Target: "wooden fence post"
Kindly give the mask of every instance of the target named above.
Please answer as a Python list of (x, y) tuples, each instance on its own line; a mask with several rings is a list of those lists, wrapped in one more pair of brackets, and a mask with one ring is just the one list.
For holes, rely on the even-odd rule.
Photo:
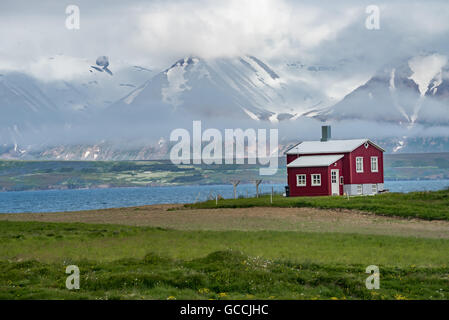
[(240, 180), (231, 180), (232, 185), (233, 183), (234, 193), (234, 199), (236, 199), (236, 189), (237, 185), (240, 183)]

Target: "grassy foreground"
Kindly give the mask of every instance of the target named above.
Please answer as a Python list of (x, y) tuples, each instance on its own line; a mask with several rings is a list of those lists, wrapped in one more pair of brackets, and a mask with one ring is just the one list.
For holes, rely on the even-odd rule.
[(362, 196), (346, 198), (342, 196), (326, 197), (283, 197), (279, 195), (274, 195), (272, 204), (269, 196), (262, 196), (258, 198), (224, 199), (220, 199), (217, 205), (215, 200), (192, 204), (187, 204), (186, 207), (195, 208), (228, 208), (261, 207), (271, 206), (278, 207), (313, 207), (327, 209), (334, 209), (339, 208), (357, 210), (392, 216), (418, 218), (430, 220), (449, 220), (449, 189), (448, 190), (407, 193), (389, 193), (372, 196)]
[[(94, 225), (69, 223), (15, 222), (1, 221), (0, 226), (0, 298), (5, 299), (54, 298), (77, 299), (229, 299), (432, 299), (449, 299), (449, 240), (405, 237), (361, 235), (348, 234), (264, 231), (245, 232), (241, 231), (194, 231), (112, 225)], [(81, 271), (80, 290), (70, 291), (65, 288), (65, 266), (75, 264)], [(366, 266), (375, 264), (380, 268), (380, 290), (369, 290), (365, 288)]]

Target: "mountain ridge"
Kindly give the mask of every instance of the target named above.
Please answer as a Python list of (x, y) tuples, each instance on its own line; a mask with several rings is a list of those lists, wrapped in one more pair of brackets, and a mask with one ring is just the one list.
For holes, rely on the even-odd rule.
[[(0, 148), (0, 157), (14, 159), (121, 160), (126, 158), (143, 160), (167, 157), (167, 142), (170, 127), (191, 127), (191, 121), (200, 119), (219, 127), (274, 126), (295, 128), (308, 119), (327, 122), (358, 121), (371, 121), (398, 126), (407, 130), (398, 137), (382, 138), (387, 149), (392, 152), (406, 152), (412, 150), (432, 150), (419, 145), (419, 140), (440, 151), (449, 151), (449, 144), (439, 137), (418, 139), (412, 132), (417, 125), (429, 126), (449, 124), (449, 87), (447, 57), (434, 53), (415, 57), (409, 57), (400, 63), (387, 66), (378, 71), (370, 79), (353, 90), (337, 103), (327, 107), (323, 95), (300, 79), (292, 80), (254, 56), (249, 55), (231, 58), (205, 59), (192, 56), (179, 59), (169, 67), (157, 73), (139, 66), (130, 66), (126, 72), (130, 74), (140, 73), (141, 85), (115, 70), (113, 76), (92, 73), (81, 81), (42, 82), (26, 74), (10, 73), (0, 75), (0, 121), (4, 121), (0, 131), (4, 140)], [(313, 67), (300, 63), (293, 66), (311, 73), (328, 72), (337, 72), (337, 67), (327, 66)], [(291, 134), (281, 138), (281, 148), (297, 141)], [(59, 142), (46, 141), (53, 135), (59, 138)], [(126, 139), (140, 145), (130, 148)], [(84, 140), (77, 141), (76, 137), (81, 131)], [(115, 92), (105, 95), (109, 88), (114, 88)], [(105, 97), (116, 102), (99, 101)], [(137, 127), (149, 129), (134, 132)], [(27, 140), (26, 131), (33, 139)], [(127, 92), (116, 99), (120, 92)], [(153, 133), (146, 136), (153, 127)]]

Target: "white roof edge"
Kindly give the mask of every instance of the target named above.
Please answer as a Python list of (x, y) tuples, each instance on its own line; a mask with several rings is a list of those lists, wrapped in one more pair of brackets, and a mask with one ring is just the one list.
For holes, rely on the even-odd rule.
[(295, 144), (285, 151), (284, 150), (284, 154), (288, 154), (289, 151), (297, 146), (301, 143), (303, 142), (299, 142)]
[(285, 154), (317, 154), (317, 153), (321, 154), (325, 154), (344, 153), (351, 152), (353, 151), (365, 143), (368, 142), (378, 149), (382, 151), (383, 152), (385, 152), (385, 150), (370, 140), (366, 138), (362, 139), (357, 139), (335, 140), (330, 140), (328, 141), (340, 142), (351, 141), (355, 141), (360, 140), (360, 143), (356, 146), (349, 149), (344, 149), (325, 151), (317, 151), (303, 152), (305, 151), (300, 152), (293, 150), (299, 146), (303, 143), (321, 143), (321, 141), (304, 141), (297, 144), (285, 152)]
[[(327, 167), (344, 157), (344, 155), (340, 154), (342, 155), (322, 155), (306, 156), (302, 156), (292, 161), (291, 163), (287, 164), (287, 167), (295, 168), (296, 167)], [(312, 162), (308, 162), (308, 160), (313, 160), (318, 161), (314, 163)], [(323, 162), (318, 162), (320, 160)]]
[(384, 152), (385, 152), (385, 149), (384, 149), (370, 140), (368, 138), (367, 141), (373, 145), (375, 147)]

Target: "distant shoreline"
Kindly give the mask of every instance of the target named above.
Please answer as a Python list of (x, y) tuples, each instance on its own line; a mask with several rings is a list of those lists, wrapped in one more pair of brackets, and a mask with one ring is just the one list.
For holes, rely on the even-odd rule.
[[(72, 188), (61, 186), (54, 186), (46, 188), (30, 188), (17, 190), (4, 188), (0, 190), (0, 193), (20, 192), (39, 191), (58, 191), (81, 190), (87, 190), (110, 189), (121, 189), (142, 188), (165, 187), (188, 187), (205, 186), (228, 185), (225, 183), (202, 183), (198, 184), (162, 184), (140, 185), (96, 185), (84, 187), (78, 187)], [(418, 178), (416, 179), (384, 179), (385, 182), (404, 182), (411, 181), (409, 182), (424, 181), (444, 181), (449, 180), (445, 178), (441, 179)], [(265, 184), (283, 184), (279, 182), (275, 181), (266, 181)], [(252, 181), (242, 181), (241, 184), (252, 184)], [(285, 181), (284, 185), (287, 185)]]
[[(260, 177), (259, 172), (260, 166), (247, 164), (219, 165), (175, 165), (168, 161), (25, 161), (0, 161), (0, 191), (71, 190), (140, 187), (195, 186), (228, 184), (232, 179), (237, 179), (244, 183), (263, 178), (263, 183), (286, 184), (286, 178), (285, 158), (279, 162), (279, 168), (275, 175)], [(386, 182), (393, 181), (429, 181), (449, 179), (449, 153), (443, 154), (420, 154), (385, 156), (384, 161), (384, 178)]]

